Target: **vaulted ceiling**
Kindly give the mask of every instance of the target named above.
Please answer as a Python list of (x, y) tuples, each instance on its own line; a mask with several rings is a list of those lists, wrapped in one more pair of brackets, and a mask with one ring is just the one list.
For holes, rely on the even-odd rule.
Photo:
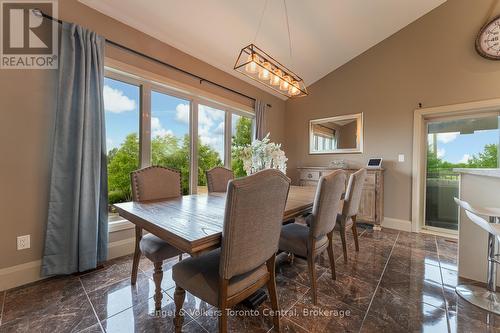
[[(443, 3), (446, 0), (286, 0), (288, 11), (292, 49), (292, 57), (290, 57), (288, 36), (283, 0), (268, 0), (264, 16), (262, 14), (267, 0), (181, 0), (150, 0), (146, 1), (128, 0), (79, 0), (84, 4), (158, 39), (237, 77), (244, 79), (260, 88), (264, 87), (233, 70), (234, 63), (241, 48), (252, 42), (261, 48), (302, 77), (308, 86)], [(258, 34), (256, 35), (261, 17), (262, 23)]]

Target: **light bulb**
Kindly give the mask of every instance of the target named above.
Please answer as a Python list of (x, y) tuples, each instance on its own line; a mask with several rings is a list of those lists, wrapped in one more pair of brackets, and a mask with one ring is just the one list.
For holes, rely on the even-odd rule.
[(276, 69), (272, 75), (271, 76), (270, 84), (276, 86), (280, 85), (280, 76), (282, 75), (282, 71), (280, 69)]
[(247, 60), (249, 63), (245, 66), (245, 70), (249, 73), (256, 73), (258, 70), (258, 65), (255, 63), (258, 61), (258, 57), (256, 54), (252, 54), (248, 56)]
[(262, 80), (269, 80), (270, 74), (270, 70), (271, 66), (268, 61), (263, 63), (263, 67), (259, 68), (259, 73), (258, 78)]
[(297, 81), (292, 81), (292, 82), (289, 87), (288, 93), (292, 96), (294, 96), (300, 93), (300, 91), (297, 87), (298, 83)]
[(280, 90), (287, 91), (289, 87), (289, 83), (291, 79), (291, 77), (287, 75), (285, 75), (283, 79), (280, 83)]

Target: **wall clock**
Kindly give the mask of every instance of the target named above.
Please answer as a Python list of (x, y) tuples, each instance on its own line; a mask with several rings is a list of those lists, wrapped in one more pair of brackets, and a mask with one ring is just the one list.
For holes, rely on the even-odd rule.
[(496, 60), (500, 60), (500, 14), (484, 25), (479, 32), (475, 42), (477, 52), (482, 56), (488, 59)]

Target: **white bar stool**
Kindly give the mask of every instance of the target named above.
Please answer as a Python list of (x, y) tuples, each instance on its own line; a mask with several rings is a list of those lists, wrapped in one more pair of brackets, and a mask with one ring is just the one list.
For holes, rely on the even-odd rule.
[[(456, 290), (457, 294), (467, 301), (474, 305), (486, 310), (500, 315), (500, 293), (496, 293), (496, 266), (500, 261), (497, 259), (500, 255), (498, 252), (498, 240), (500, 237), (500, 208), (488, 208), (472, 206), (467, 202), (454, 198), (455, 202), (462, 207), (470, 220), (488, 232), (488, 258), (487, 281), (487, 288), (473, 285), (457, 285)], [(484, 215), (489, 217), (489, 222), (484, 219), (477, 215)]]

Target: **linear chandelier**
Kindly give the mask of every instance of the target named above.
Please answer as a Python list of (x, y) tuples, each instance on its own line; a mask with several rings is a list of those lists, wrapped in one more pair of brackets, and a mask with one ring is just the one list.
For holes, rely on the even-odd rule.
[[(305, 83), (299, 76), (276, 60), (271, 56), (255, 45), (255, 43), (252, 43), (247, 46), (242, 48), (234, 66), (235, 70), (256, 81), (281, 94), (291, 98), (296, 97), (302, 97), (308, 95)], [(283, 1), (286, 17), (286, 23), (288, 31), (289, 47), (290, 57), (292, 60), (292, 50), (286, 0)], [(267, 0), (266, 1), (254, 40), (256, 40), (258, 35), (267, 4)]]

